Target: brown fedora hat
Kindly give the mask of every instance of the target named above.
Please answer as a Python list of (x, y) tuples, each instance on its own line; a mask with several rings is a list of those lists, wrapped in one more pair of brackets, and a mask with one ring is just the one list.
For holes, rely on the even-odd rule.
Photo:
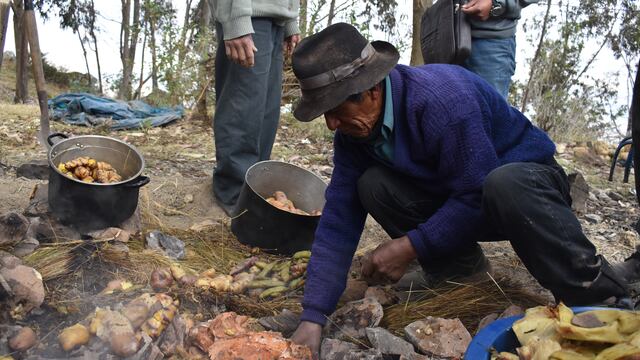
[(297, 47), (292, 58), (292, 65), (294, 73), (300, 83), (302, 97), (294, 111), (294, 116), (299, 120), (305, 122), (311, 121), (344, 102), (349, 96), (369, 89), (385, 78), (397, 63), (399, 59), (399, 54), (396, 48), (388, 42), (380, 41), (374, 41), (370, 43), (351, 25), (344, 23), (336, 23), (317, 33), (304, 39)]

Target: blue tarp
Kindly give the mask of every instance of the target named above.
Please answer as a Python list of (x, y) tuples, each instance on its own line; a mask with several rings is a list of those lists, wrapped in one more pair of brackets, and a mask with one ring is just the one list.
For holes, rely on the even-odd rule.
[(184, 111), (183, 107), (165, 108), (153, 107), (140, 100), (127, 102), (100, 97), (85, 93), (67, 93), (58, 96), (48, 101), (50, 112), (52, 119), (75, 125), (94, 126), (107, 125), (114, 130), (161, 126), (183, 117)]

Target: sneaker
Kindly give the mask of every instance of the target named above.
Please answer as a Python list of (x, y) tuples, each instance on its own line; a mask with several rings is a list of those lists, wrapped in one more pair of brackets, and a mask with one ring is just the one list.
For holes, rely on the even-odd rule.
[(447, 281), (472, 282), (483, 280), (487, 278), (487, 273), (491, 274), (492, 270), (489, 262), (485, 256), (480, 246), (476, 244), (470, 251), (463, 252), (452, 258), (448, 258), (443, 261), (439, 261), (434, 263), (427, 268), (411, 271), (407, 273), (393, 286), (396, 290), (405, 291), (410, 289), (414, 290), (418, 290), (435, 287), (442, 284)]

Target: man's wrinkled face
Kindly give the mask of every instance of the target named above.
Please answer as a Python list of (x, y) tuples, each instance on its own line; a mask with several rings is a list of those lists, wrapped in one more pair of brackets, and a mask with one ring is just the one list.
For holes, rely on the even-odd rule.
[(382, 109), (382, 87), (378, 85), (372, 89), (365, 91), (362, 95), (361, 101), (351, 101), (347, 100), (337, 107), (323, 114), (328, 128), (333, 131), (338, 130), (342, 133), (357, 138), (364, 138), (370, 135), (374, 127), (380, 116)]

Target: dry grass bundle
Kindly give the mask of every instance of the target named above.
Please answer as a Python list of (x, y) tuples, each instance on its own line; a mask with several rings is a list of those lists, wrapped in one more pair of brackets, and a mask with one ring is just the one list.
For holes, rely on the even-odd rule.
[(468, 284), (450, 282), (439, 288), (411, 292), (411, 302), (394, 305), (386, 309), (381, 325), (400, 335), (406, 325), (429, 316), (447, 318), (459, 318), (468, 330), (473, 334), (476, 330), (479, 321), (484, 317), (492, 313), (500, 313), (513, 304), (518, 305), (524, 308), (545, 304), (546, 299), (526, 292), (520, 287), (503, 278), (496, 281), (489, 280)]
[(34, 268), (42, 275), (44, 282), (67, 274), (72, 271), (72, 265), (74, 261), (74, 251), (79, 245), (74, 246), (42, 247), (38, 249), (29, 255), (23, 258), (25, 264)]

